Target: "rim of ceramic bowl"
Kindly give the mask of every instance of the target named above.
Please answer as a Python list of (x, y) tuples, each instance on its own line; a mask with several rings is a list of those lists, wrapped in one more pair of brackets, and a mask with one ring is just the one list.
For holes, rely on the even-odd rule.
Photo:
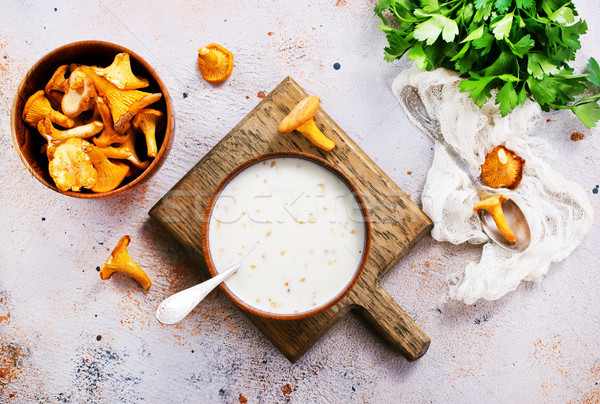
[[(47, 53), (34, 64), (27, 72), (18, 87), (12, 104), (11, 119), (11, 129), (13, 142), (22, 161), (32, 175), (41, 183), (52, 190), (64, 195), (85, 199), (94, 199), (112, 196), (130, 189), (139, 183), (149, 178), (163, 162), (170, 147), (175, 124), (175, 117), (171, 99), (165, 85), (156, 72), (144, 58), (127, 48), (111, 42), (95, 40), (85, 40), (65, 44)], [(167, 118), (163, 140), (157, 155), (151, 162), (149, 166), (130, 182), (111, 191), (96, 193), (85, 193), (70, 191), (61, 191), (54, 184), (49, 182), (36, 171), (23, 153), (18, 139), (16, 121), (22, 119), (22, 107), (17, 112), (17, 106), (27, 83), (33, 73), (55, 55), (71, 48), (83, 48), (95, 46), (103, 47), (117, 54), (124, 52), (128, 53), (133, 60), (145, 69), (159, 88), (164, 100), (166, 108), (165, 114)]]
[(338, 292), (335, 297), (324, 304), (308, 311), (289, 314), (279, 314), (261, 310), (242, 300), (229, 289), (224, 282), (219, 285), (220, 289), (238, 306), (252, 314), (262, 317), (277, 320), (297, 320), (316, 315), (330, 308), (339, 302), (354, 286), (359, 279), (367, 263), (371, 245), (371, 226), (367, 208), (363, 198), (356, 187), (345, 174), (324, 159), (305, 153), (293, 151), (280, 151), (263, 154), (250, 159), (235, 168), (222, 180), (213, 193), (208, 203), (204, 216), (202, 228), (202, 248), (209, 272), (213, 276), (218, 275), (210, 252), (209, 241), (210, 220), (215, 204), (224, 188), (240, 173), (251, 166), (268, 159), (289, 157), (300, 158), (316, 163), (324, 167), (340, 178), (352, 193), (360, 208), (365, 229), (365, 239), (362, 256), (358, 266), (352, 278), (343, 289)]

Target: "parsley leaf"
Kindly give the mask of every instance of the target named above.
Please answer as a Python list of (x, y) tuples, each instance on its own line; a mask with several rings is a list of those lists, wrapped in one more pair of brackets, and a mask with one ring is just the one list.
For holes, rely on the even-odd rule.
[(531, 53), (528, 57), (527, 72), (537, 79), (542, 79), (546, 75), (552, 75), (558, 73), (560, 70), (556, 65), (552, 63), (550, 59), (546, 56), (540, 53)]
[(503, 13), (507, 11), (512, 4), (512, 0), (496, 0), (494, 4), (494, 5), (498, 11), (498, 12)]
[(573, 106), (572, 109), (579, 119), (589, 128), (595, 127), (600, 119), (600, 108), (596, 102), (590, 102)]
[(587, 68), (590, 72), (590, 75), (587, 80), (597, 86), (600, 86), (600, 67), (598, 63), (594, 58), (590, 58), (589, 62), (588, 63)]
[(414, 36), (417, 40), (426, 42), (427, 45), (432, 45), (442, 33), (443, 40), (446, 42), (452, 42), (459, 32), (458, 26), (455, 21), (443, 16), (435, 15), (419, 25), (418, 24), (414, 31)]
[(516, 4), (517, 8), (523, 9), (527, 9), (533, 7), (535, 3), (535, 0), (516, 0)]
[(503, 39), (508, 36), (511, 30), (514, 16), (512, 13), (506, 15), (492, 24), (490, 26), (494, 35), (497, 40)]
[(528, 33), (520, 39), (517, 43), (513, 44), (507, 40), (511, 49), (514, 54), (520, 58), (523, 58), (529, 51), (531, 49), (535, 46), (535, 42)]
[(505, 116), (513, 109), (518, 105), (519, 100), (513, 82), (506, 82), (496, 95), (496, 104), (499, 104), (500, 108), (501, 115)]
[(481, 108), (487, 101), (491, 96), (491, 89), (490, 82), (496, 77), (492, 76), (487, 77), (476, 77), (465, 80), (461, 83), (460, 87), (461, 91), (467, 92), (469, 91), (471, 92), (470, 96), (476, 104)]

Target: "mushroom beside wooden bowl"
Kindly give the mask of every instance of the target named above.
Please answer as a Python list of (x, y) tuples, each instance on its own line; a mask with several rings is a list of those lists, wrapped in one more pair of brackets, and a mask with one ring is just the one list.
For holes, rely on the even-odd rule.
[[(174, 128), (174, 116), (172, 104), (166, 87), (151, 66), (139, 55), (119, 45), (102, 41), (82, 41), (65, 45), (52, 51), (40, 59), (26, 74), (19, 87), (12, 106), (11, 122), (13, 141), (22, 161), (35, 178), (50, 189), (72, 197), (85, 198), (98, 198), (118, 194), (149, 178), (164, 161), (171, 145)], [(154, 158), (149, 159), (149, 165), (143, 169), (133, 170), (133, 174), (125, 178), (116, 189), (105, 192), (94, 192), (84, 189), (79, 192), (59, 190), (49, 172), (49, 163), (47, 155), (42, 151), (46, 141), (37, 129), (25, 123), (22, 117), (24, 108), (28, 99), (39, 90), (43, 90), (59, 66), (75, 64), (106, 67), (110, 65), (119, 53), (128, 53), (131, 64), (131, 69), (135, 75), (148, 80), (149, 84), (143, 91), (162, 94), (161, 98), (150, 107), (162, 112), (164, 116), (163, 126), (156, 132), (157, 153)], [(147, 151), (144, 136), (136, 136), (135, 147), (138, 155), (147, 156)]]

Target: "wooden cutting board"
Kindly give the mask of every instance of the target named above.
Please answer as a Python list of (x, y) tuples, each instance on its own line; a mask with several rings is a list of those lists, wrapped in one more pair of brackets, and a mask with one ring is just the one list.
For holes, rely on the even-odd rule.
[(159, 221), (190, 253), (202, 257), (202, 223), (204, 213), (212, 193), (229, 172), (248, 159), (269, 152), (291, 150), (312, 154), (329, 161), (350, 178), (364, 198), (372, 224), (372, 243), (368, 261), (361, 277), (350, 292), (335, 306), (310, 318), (288, 321), (266, 319), (243, 311), (250, 319), (290, 361), (295, 362), (328, 330), (351, 309), (358, 309), (379, 332), (410, 361), (417, 359), (427, 351), (430, 339), (379, 284), (379, 280), (406, 255), (409, 251), (432, 227), (431, 221), (412, 201), (323, 110), (319, 109), (314, 118), (317, 126), (338, 145), (332, 152), (326, 153), (315, 147), (297, 132), (281, 136), (277, 130), (278, 124), (307, 93), (288, 76), (235, 127), (150, 210), (149, 215)]

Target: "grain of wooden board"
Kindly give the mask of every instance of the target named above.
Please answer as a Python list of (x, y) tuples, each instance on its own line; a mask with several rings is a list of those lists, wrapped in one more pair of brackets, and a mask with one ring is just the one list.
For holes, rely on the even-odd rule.
[(351, 179), (365, 200), (372, 224), (372, 244), (368, 261), (361, 277), (352, 290), (336, 305), (314, 316), (300, 320), (286, 321), (267, 319), (244, 312), (250, 319), (290, 361), (295, 362), (325, 333), (350, 310), (356, 309), (395, 347), (410, 361), (420, 358), (429, 348), (430, 339), (380, 285), (379, 280), (430, 230), (432, 223), (418, 207), (358, 146), (323, 110), (319, 109), (314, 119), (325, 135), (336, 142), (336, 147), (330, 154), (319, 150), (298, 133), (283, 135), (278, 133), (278, 124), (307, 93), (288, 76), (266, 97), (150, 210), (149, 215), (157, 220), (192, 254), (202, 257), (202, 221), (209, 199), (220, 182), (236, 167), (249, 159), (265, 153), (286, 150), (299, 151), (321, 157), (337, 167)]

